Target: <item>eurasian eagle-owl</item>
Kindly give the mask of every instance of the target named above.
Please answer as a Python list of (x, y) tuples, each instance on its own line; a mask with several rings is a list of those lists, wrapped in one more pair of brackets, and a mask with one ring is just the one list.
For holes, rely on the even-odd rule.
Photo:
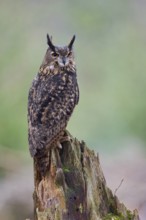
[[(28, 104), (28, 115), (29, 133), (28, 135), (30, 152), (32, 157), (34, 157), (41, 161), (43, 157), (47, 157), (49, 151), (59, 143), (64, 134), (65, 129), (67, 125), (69, 119), (74, 109), (75, 105), (77, 105), (79, 100), (79, 92), (76, 73), (76, 67), (74, 59), (73, 46), (75, 35), (72, 39), (68, 45), (63, 47), (55, 46), (52, 42), (52, 40), (47, 33), (47, 38), (48, 48), (45, 55), (44, 59), (37, 75), (33, 81), (31, 87), (29, 91)], [(48, 166), (41, 163), (38, 165), (41, 172), (43, 173), (46, 168), (42, 166)]]

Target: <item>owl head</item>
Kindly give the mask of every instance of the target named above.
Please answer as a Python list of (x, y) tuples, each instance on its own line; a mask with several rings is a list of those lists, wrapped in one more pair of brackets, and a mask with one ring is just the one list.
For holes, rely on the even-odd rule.
[(61, 46), (56, 46), (52, 43), (52, 39), (47, 33), (47, 43), (49, 47), (48, 47), (43, 63), (46, 65), (50, 65), (57, 66), (61, 68), (67, 68), (68, 66), (73, 64), (74, 62), (73, 45), (73, 44), (75, 40), (75, 34), (72, 38), (70, 42), (67, 46), (59, 47)]

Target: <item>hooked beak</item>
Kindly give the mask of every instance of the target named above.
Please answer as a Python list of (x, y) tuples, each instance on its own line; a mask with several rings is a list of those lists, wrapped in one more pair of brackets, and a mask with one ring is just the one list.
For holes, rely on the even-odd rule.
[(62, 59), (62, 62), (65, 66), (66, 62), (66, 58), (64, 56)]
[(58, 59), (58, 63), (60, 67), (64, 67), (68, 65), (68, 62), (66, 57), (63, 57)]

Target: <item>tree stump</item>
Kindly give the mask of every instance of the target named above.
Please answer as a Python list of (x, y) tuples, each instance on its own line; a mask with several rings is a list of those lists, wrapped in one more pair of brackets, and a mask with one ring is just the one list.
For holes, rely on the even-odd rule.
[(34, 202), (34, 206), (35, 220), (139, 220), (138, 212), (135, 210), (132, 212), (126, 209), (124, 205), (120, 203), (117, 197), (112, 194), (111, 190), (107, 187), (106, 182), (100, 164), (98, 155), (95, 155), (94, 151), (89, 150), (84, 141), (80, 142), (75, 138), (74, 138), (67, 132), (66, 132), (70, 139), (70, 141), (62, 142), (62, 149), (52, 149), (50, 158), (48, 158), (50, 165), (44, 177), (42, 177), (38, 169), (36, 162), (34, 158), (34, 183), (35, 187), (33, 196)]

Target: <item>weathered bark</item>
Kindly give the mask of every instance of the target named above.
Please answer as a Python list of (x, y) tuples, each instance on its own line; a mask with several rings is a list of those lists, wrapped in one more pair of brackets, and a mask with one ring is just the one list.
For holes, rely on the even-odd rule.
[(34, 159), (34, 180), (35, 184), (34, 195), (34, 206), (35, 220), (111, 220), (139, 220), (139, 218), (136, 210), (133, 212), (127, 210), (125, 206), (119, 202), (118, 198), (112, 194), (111, 190), (106, 186), (106, 182), (103, 173), (101, 169), (98, 155), (95, 155), (94, 151), (89, 150), (84, 142), (79, 142), (75, 137), (75, 139), (67, 132), (71, 139), (71, 140), (62, 144), (62, 149), (53, 149), (49, 158), (50, 162), (50, 167), (45, 176), (41, 178), (41, 174), (39, 172), (36, 161)]

